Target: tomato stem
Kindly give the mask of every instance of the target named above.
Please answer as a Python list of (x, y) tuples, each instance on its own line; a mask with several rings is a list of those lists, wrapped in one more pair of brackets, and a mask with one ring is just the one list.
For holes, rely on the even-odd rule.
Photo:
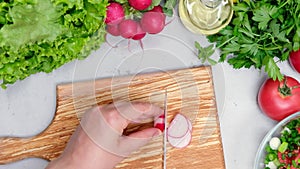
[(284, 83), (282, 87), (281, 87), (279, 83), (278, 90), (283, 96), (291, 96), (292, 94), (292, 89), (295, 87), (291, 87), (287, 86), (287, 80), (288, 79), (284, 78)]
[(279, 83), (278, 88), (278, 90), (282, 96), (286, 97), (287, 96), (291, 96), (292, 94), (292, 90), (295, 89), (296, 89), (300, 87), (300, 85), (293, 86), (289, 87), (287, 84), (287, 78), (284, 78), (284, 82), (282, 86), (281, 87)]

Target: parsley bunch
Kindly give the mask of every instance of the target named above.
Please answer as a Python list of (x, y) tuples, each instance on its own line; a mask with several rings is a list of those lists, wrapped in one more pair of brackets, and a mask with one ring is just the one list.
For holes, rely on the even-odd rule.
[(227, 59), (228, 63), (237, 69), (245, 67), (246, 68), (253, 66), (258, 69), (264, 69), (272, 79), (282, 80), (283, 76), (276, 62), (287, 60), (291, 51), (297, 51), (300, 47), (300, 0), (265, 0), (257, 1), (245, 0), (235, 4), (233, 8), (235, 13), (233, 19), (230, 24), (223, 29), (217, 34), (208, 36), (208, 40), (211, 42), (216, 42), (216, 48), (221, 49), (221, 54), (219, 62), (223, 62)]

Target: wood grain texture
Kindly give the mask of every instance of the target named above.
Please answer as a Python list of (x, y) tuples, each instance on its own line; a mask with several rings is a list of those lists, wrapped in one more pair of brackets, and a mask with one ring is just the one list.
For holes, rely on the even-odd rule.
[[(123, 77), (115, 77), (75, 83), (58, 85), (57, 88), (57, 109), (53, 120), (49, 127), (42, 133), (31, 138), (0, 138), (0, 164), (3, 164), (30, 157), (40, 157), (51, 161), (60, 155), (73, 132), (80, 123), (80, 118), (85, 111), (96, 105), (107, 104), (117, 101), (141, 101), (150, 102), (159, 106), (163, 107), (165, 88), (168, 92), (168, 124), (176, 114), (180, 112), (192, 120), (193, 126), (192, 141), (189, 146), (183, 149), (178, 149), (171, 147), (168, 143), (167, 162), (167, 168), (185, 168), (192, 169), (196, 168), (225, 169), (222, 145), (214, 93), (211, 69), (210, 67), (200, 67), (194, 68), (164, 72), (141, 74)], [(124, 160), (116, 168), (120, 169), (147, 168), (162, 169), (162, 155), (163, 147), (162, 136), (159, 136)], [(138, 125), (130, 125), (125, 132), (132, 132), (153, 124), (151, 123)]]

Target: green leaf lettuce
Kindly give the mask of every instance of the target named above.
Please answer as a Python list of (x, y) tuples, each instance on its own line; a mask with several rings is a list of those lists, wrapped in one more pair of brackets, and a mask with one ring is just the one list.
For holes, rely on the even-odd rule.
[(82, 59), (88, 56), (92, 50), (97, 50), (104, 41), (105, 31), (104, 19), (106, 14), (106, 8), (108, 4), (108, 0), (17, 0), (19, 1), (0, 2), (0, 83), (2, 80), (2, 88), (8, 84), (12, 84), (18, 80), (21, 80), (33, 74), (40, 72), (44, 72), (48, 73), (61, 66), (75, 59)]

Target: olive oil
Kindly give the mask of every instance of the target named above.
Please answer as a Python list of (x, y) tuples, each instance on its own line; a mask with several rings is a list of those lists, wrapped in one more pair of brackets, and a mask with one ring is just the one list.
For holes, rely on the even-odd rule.
[(214, 34), (226, 26), (230, 21), (232, 17), (233, 13), (232, 6), (233, 4), (231, 0), (179, 0), (179, 15), (186, 28), (195, 33), (207, 35)]

